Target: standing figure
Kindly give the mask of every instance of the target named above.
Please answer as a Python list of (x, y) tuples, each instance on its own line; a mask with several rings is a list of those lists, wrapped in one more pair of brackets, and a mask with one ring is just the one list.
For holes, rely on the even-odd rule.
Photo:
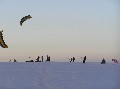
[(75, 57), (73, 57), (73, 63), (75, 61)]
[(83, 60), (83, 63), (85, 63), (86, 59), (86, 55)]
[(47, 56), (47, 60), (46, 61), (50, 60), (49, 59), (48, 54)]
[(43, 56), (41, 57), (42, 59), (42, 63), (43, 61)]
[(71, 58), (70, 61), (71, 62), (74, 60)]
[(45, 61), (50, 61), (50, 56), (47, 55), (47, 60)]
[(49, 62), (50, 60), (50, 55), (49, 57)]

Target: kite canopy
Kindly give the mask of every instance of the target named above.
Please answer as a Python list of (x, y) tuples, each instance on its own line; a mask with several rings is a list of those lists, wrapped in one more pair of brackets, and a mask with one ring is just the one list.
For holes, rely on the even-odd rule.
[(22, 23), (28, 19), (33, 18), (29, 15), (24, 17), (23, 17), (20, 22), (21, 27), (22, 25)]
[(2, 35), (3, 30), (1, 31), (0, 32), (0, 46), (3, 48), (8, 48), (8, 47), (5, 43), (3, 39), (3, 33)]
[(118, 60), (117, 59), (113, 59), (112, 60), (114, 63), (118, 63)]

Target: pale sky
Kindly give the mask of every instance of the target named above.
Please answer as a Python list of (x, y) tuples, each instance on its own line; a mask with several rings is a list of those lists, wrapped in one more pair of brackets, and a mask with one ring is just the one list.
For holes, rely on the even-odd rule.
[[(104, 57), (107, 61), (111, 61), (112, 58), (118, 59), (119, 61), (120, 57), (120, 47), (119, 49), (120, 41), (120, 29), (119, 25), (120, 23), (120, 10), (119, 8), (120, 4), (119, 0), (0, 0), (0, 30), (3, 30), (3, 34), (4, 40), (8, 46), (8, 48), (4, 48), (0, 47), (0, 62), (4, 62), (15, 59), (19, 61), (24, 61), (29, 60), (29, 56), (34, 60), (39, 56), (44, 56), (44, 60), (46, 60), (46, 55), (47, 55), (51, 56), (51, 60), (54, 61), (69, 61), (68, 59), (72, 57), (76, 57), (76, 61), (82, 62), (81, 56), (82, 57), (87, 56), (87, 61), (95, 61), (100, 62)], [(22, 27), (19, 23), (22, 17), (26, 16), (27, 15), (31, 15), (33, 19), (30, 19), (24, 22)]]

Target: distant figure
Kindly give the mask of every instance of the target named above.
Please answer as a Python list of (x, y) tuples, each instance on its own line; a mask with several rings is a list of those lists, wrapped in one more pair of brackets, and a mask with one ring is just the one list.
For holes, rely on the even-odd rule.
[(39, 61), (40, 57), (38, 56), (36, 60)]
[(74, 60), (71, 58), (70, 61), (71, 62)]
[(70, 59), (69, 58), (70, 62), (74, 62), (75, 61), (75, 57), (74, 57)]
[(106, 62), (104, 58), (103, 59), (101, 63), (101, 64), (105, 64)]
[(42, 59), (42, 63), (43, 61), (43, 56), (41, 57)]
[(83, 63), (85, 63), (86, 59), (86, 55), (83, 59)]
[(50, 60), (49, 59), (48, 54), (47, 56), (47, 60), (46, 61)]
[(45, 61), (50, 61), (50, 56), (47, 55), (47, 60)]
[(37, 59), (35, 60), (38, 60), (34, 62), (42, 62), (38, 59), (40, 59), (39, 55)]
[(73, 63), (75, 61), (75, 57), (73, 57)]
[(49, 57), (49, 62), (50, 60), (50, 55)]
[(11, 59), (8, 61), (11, 62)]
[(14, 58), (14, 62), (18, 62), (15, 60)]

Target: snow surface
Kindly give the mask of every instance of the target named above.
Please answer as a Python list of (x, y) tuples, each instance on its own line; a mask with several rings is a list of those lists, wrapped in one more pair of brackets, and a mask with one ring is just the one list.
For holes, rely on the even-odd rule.
[(64, 62), (43, 62), (37, 63), (31, 62), (27, 63), (23, 62), (14, 63), (14, 62), (7, 63), (1, 62), (0, 65), (0, 89), (120, 89), (120, 64), (118, 63), (119, 64), (108, 63), (104, 65), (105, 64), (95, 63), (89, 63), (83, 64), (79, 62), (74, 63)]

